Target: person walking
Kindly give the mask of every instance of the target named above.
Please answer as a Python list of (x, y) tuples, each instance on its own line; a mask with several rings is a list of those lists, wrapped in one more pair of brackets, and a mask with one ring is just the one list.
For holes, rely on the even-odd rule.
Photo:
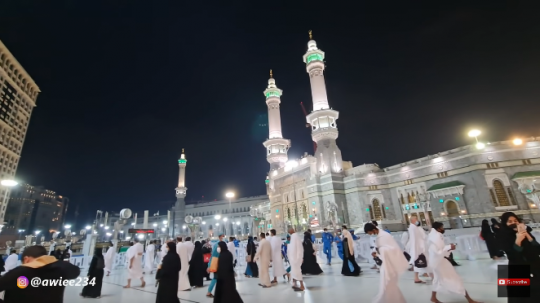
[(204, 257), (202, 251), (202, 245), (200, 241), (196, 241), (194, 245), (194, 250), (192, 254), (191, 259), (189, 262), (189, 267), (188, 274), (190, 285), (198, 288), (203, 287), (204, 279), (204, 271), (207, 269), (207, 264), (205, 268)]
[(171, 241), (166, 243), (166, 247), (165, 249), (167, 252), (158, 268), (155, 279), (159, 281), (156, 297), (156, 303), (180, 303), (178, 297), (179, 275), (181, 268), (181, 264), (180, 259), (176, 251), (176, 246), (174, 242)]
[(236, 288), (235, 274), (233, 264), (233, 258), (232, 254), (229, 250), (227, 244), (224, 242), (218, 242), (220, 253), (218, 263), (216, 289), (214, 298), (213, 303), (244, 303), (240, 296)]
[(258, 278), (259, 274), (258, 266), (254, 259), (255, 255), (256, 255), (257, 249), (252, 236), (248, 236), (248, 242), (246, 248), (247, 255), (246, 258), (247, 265), (246, 266), (245, 276), (249, 278), (253, 277), (254, 278)]
[(94, 254), (89, 268), (87, 277), (88, 279), (88, 285), (84, 286), (81, 294), (80, 295), (84, 298), (100, 298), (101, 296), (102, 283), (104, 274), (105, 262), (102, 252), (102, 248), (95, 248)]

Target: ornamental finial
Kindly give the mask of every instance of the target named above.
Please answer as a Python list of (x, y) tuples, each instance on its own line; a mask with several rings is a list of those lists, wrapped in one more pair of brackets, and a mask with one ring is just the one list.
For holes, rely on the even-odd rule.
[(271, 68), (270, 73), (270, 78), (273, 78), (273, 73)]
[(312, 30), (309, 30), (309, 36), (310, 40), (313, 40), (312, 35)]
[(184, 154), (184, 148), (182, 148), (182, 154)]

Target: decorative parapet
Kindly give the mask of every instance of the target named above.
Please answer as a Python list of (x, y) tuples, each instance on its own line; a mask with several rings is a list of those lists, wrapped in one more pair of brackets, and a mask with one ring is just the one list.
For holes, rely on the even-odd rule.
[(433, 185), (427, 191), (429, 195), (430, 195), (434, 198), (457, 195), (463, 195), (463, 190), (465, 186), (464, 184), (458, 181), (454, 181), (450, 182)]

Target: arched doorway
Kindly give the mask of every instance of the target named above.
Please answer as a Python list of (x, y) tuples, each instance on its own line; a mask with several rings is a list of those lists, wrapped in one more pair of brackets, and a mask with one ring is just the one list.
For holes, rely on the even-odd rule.
[(452, 200), (448, 200), (447, 202), (446, 200), (445, 206), (447, 214), (446, 214), (449, 220), (450, 227), (453, 228), (462, 228), (462, 224), (459, 211), (459, 208), (456, 202)]

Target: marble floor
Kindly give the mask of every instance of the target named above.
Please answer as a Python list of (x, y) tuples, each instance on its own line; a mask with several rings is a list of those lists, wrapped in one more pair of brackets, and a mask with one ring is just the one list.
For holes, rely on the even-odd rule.
[[(269, 289), (264, 289), (257, 285), (259, 279), (247, 278), (243, 277), (243, 268), (238, 268), (237, 288), (245, 303), (255, 302), (259, 303), (282, 302), (327, 303), (337, 299), (340, 302), (370, 302), (379, 290), (379, 274), (374, 270), (368, 269), (372, 266), (365, 263), (360, 264), (363, 270), (361, 277), (345, 277), (341, 275), (341, 263), (336, 261), (335, 265), (320, 265), (325, 272), (319, 276), (309, 276), (303, 277), (308, 291), (301, 293), (294, 292), (289, 285), (281, 280), (279, 284)], [(132, 289), (122, 289), (126, 282), (126, 270), (119, 269), (112, 272), (109, 277), (105, 277), (102, 289), (102, 297), (98, 299), (84, 299), (78, 296), (82, 287), (66, 287), (64, 302), (81, 302), (86, 301), (112, 303), (155, 302), (156, 289), (154, 276), (147, 274), (145, 278), (148, 284), (143, 288), (138, 287), (140, 282), (134, 281)], [(497, 298), (496, 285), (496, 263), (491, 260), (477, 260), (475, 261), (458, 261), (462, 266), (456, 267), (464, 282), (466, 288), (473, 299), (483, 302), (506, 302), (506, 298)], [(430, 302), (431, 286), (413, 284), (413, 272), (407, 272), (401, 278), (399, 285), (408, 303)], [(213, 300), (205, 297), (207, 287), (186, 292), (179, 292), (180, 302), (210, 302)], [(464, 298), (453, 295), (440, 294), (439, 299), (444, 303), (457, 302), (467, 302)], [(210, 282), (205, 282), (206, 286)]]

